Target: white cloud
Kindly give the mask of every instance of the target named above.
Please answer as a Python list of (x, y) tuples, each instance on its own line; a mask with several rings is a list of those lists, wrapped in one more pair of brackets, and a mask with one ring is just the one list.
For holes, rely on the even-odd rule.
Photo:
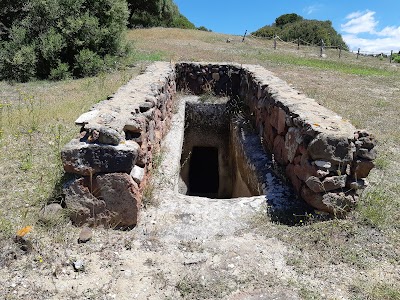
[[(400, 27), (388, 26), (379, 31), (377, 28), (379, 23), (375, 18), (376, 12), (367, 10), (362, 12), (360, 11), (354, 12), (346, 16), (346, 20), (348, 20), (345, 24), (341, 24), (341, 30), (345, 33), (343, 36), (344, 41), (351, 47), (349, 48), (353, 50), (360, 48), (362, 52), (381, 53), (389, 53), (392, 49), (396, 52), (400, 50)], [(359, 36), (363, 33), (363, 37)], [(368, 34), (368, 38), (364, 36)]]
[(375, 12), (371, 11), (367, 11), (363, 13), (361, 12), (355, 12), (350, 14), (345, 18), (350, 20), (346, 23), (341, 25), (342, 31), (352, 34), (365, 33), (373, 33), (375, 32), (375, 28), (378, 24), (374, 17), (375, 13)]
[(304, 8), (303, 11), (304, 12), (308, 15), (309, 15), (319, 10), (323, 6), (320, 4), (314, 4), (316, 5), (312, 5)]

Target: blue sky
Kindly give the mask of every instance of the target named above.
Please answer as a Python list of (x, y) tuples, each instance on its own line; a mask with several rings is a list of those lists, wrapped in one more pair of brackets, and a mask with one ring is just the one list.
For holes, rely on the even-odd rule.
[(296, 13), (307, 19), (331, 20), (336, 31), (341, 34), (352, 51), (361, 48), (361, 52), (382, 53), (387, 53), (391, 50), (400, 51), (400, 0), (355, 0), (351, 1), (338, 0), (334, 1), (290, 0), (273, 1), (261, 0), (236, 0), (230, 1), (208, 0), (175, 0), (182, 14), (197, 26), (204, 26), (216, 32), (222, 33), (242, 35), (246, 29), (250, 32), (254, 31), (263, 26), (272, 24), (278, 16), (288, 13)]

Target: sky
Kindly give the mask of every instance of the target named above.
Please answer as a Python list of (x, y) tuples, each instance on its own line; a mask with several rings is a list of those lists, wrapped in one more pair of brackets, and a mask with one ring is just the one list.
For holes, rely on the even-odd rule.
[(273, 1), (263, 0), (234, 0), (230, 1), (212, 0), (173, 0), (178, 6), (181, 13), (197, 26), (203, 26), (215, 32), (228, 34), (243, 35), (245, 31), (252, 32), (266, 25), (271, 25), (281, 14), (295, 13), (307, 19), (328, 20), (332, 21), (333, 26), (337, 32), (341, 34), (344, 40), (353, 52), (360, 48), (362, 53), (388, 53), (392, 50), (396, 53), (400, 51), (400, 0), (394, 0), (332, 0), (328, 1), (298, 0), (277, 0)]

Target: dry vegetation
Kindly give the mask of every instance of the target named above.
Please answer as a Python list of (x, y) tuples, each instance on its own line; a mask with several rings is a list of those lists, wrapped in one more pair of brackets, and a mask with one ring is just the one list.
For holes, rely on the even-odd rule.
[[(161, 58), (170, 61), (223, 61), (262, 65), (293, 86), (349, 120), (359, 128), (366, 128), (375, 134), (379, 140), (377, 166), (370, 176), (370, 186), (364, 195), (358, 208), (345, 219), (326, 222), (315, 222), (311, 218), (305, 226), (291, 227), (271, 223), (261, 213), (253, 218), (243, 235), (250, 234), (258, 239), (276, 239), (286, 247), (285, 262), (296, 275), (273, 279), (265, 277), (260, 270), (248, 268), (243, 263), (241, 276), (219, 276), (215, 270), (207, 273), (204, 268), (189, 268), (181, 274), (166, 273), (165, 266), (175, 261), (161, 256), (157, 262), (151, 255), (138, 254), (142, 251), (150, 253), (164, 249), (157, 230), (147, 232), (146, 238), (138, 237), (147, 226), (139, 226), (131, 232), (97, 230), (95, 244), (78, 246), (75, 240), (80, 229), (74, 228), (65, 218), (46, 225), (38, 223), (38, 212), (45, 203), (58, 200), (60, 185), (64, 179), (59, 159), (60, 148), (78, 132), (72, 121), (93, 104), (103, 99), (143, 68), (144, 63), (130, 69), (86, 79), (52, 82), (44, 81), (21, 84), (0, 83), (0, 265), (2, 272), (0, 298), (11, 299), (63, 299), (132, 299), (115, 293), (129, 288), (121, 285), (130, 281), (117, 281), (121, 263), (127, 263), (120, 255), (132, 252), (131, 257), (144, 263), (146, 274), (136, 274), (153, 292), (170, 291), (162, 297), (154, 296), (150, 299), (173, 299), (180, 297), (187, 299), (208, 299), (227, 298), (231, 292), (250, 288), (268, 291), (291, 290), (301, 299), (400, 299), (400, 130), (399, 114), (400, 110), (400, 66), (376, 58), (361, 57), (357, 61), (354, 54), (344, 53), (339, 61), (337, 50), (328, 50), (324, 59), (319, 59), (319, 49), (302, 47), (299, 51), (293, 44), (278, 43), (278, 50), (273, 50), (273, 41), (248, 38), (243, 44), (240, 37), (199, 31), (157, 28), (130, 31), (128, 36), (133, 42), (139, 58), (143, 55), (151, 59)], [(81, 287), (78, 283), (79, 276), (68, 270), (68, 263), (77, 256), (83, 257), (94, 266), (87, 275), (93, 279), (84, 281), (89, 286)], [(12, 239), (17, 230), (27, 225), (34, 225), (34, 230), (29, 234), (35, 249), (27, 255), (17, 250)], [(185, 241), (184, 247), (186, 252), (207, 252), (206, 245)], [(58, 294), (61, 287), (53, 281), (58, 279), (73, 281), (70, 293)], [(36, 284), (35, 275), (48, 279), (47, 284)], [(102, 279), (97, 281), (93, 275), (95, 270)]]

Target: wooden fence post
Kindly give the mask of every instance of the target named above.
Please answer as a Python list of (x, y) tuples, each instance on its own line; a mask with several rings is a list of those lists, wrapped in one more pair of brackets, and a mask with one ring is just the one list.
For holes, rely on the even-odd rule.
[(357, 57), (358, 60), (360, 53), (360, 48), (358, 48)]
[(301, 49), (300, 48), (300, 39), (298, 36), (297, 43), (297, 50)]
[(243, 43), (245, 41), (246, 33), (247, 35), (247, 30), (246, 30), (243, 36), (242, 41)]
[(390, 63), (392, 63), (393, 55), (393, 50), (391, 50), (390, 59)]
[(276, 41), (276, 37), (277, 37), (275, 33), (274, 38), (274, 49), (276, 50), (277, 45)]
[(320, 53), (320, 57), (323, 57), (323, 52), (325, 45), (324, 41), (323, 40), (322, 38), (321, 40)]

